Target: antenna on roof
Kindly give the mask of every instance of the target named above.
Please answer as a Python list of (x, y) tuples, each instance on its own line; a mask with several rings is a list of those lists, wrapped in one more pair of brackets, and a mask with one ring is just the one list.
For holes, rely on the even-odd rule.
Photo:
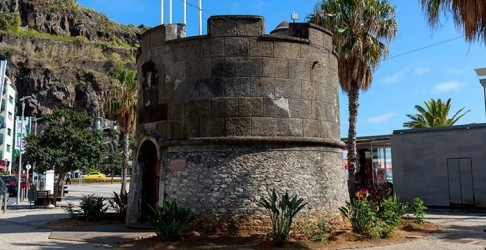
[(291, 19), (295, 24), (295, 21), (299, 19), (299, 15), (293, 11), (291, 15)]
[(202, 0), (199, 0), (199, 9), (198, 7), (199, 15), (199, 35), (202, 35)]
[(187, 4), (187, 0), (184, 0), (183, 3), (183, 23), (186, 24), (187, 24), (187, 18), (186, 20), (187, 12), (186, 8)]
[(172, 17), (172, 11), (173, 9), (172, 4), (172, 0), (169, 0), (169, 24), (171, 24), (173, 23), (172, 20), (173, 22)]
[(164, 23), (164, 0), (161, 0), (160, 5), (160, 20), (162, 26)]

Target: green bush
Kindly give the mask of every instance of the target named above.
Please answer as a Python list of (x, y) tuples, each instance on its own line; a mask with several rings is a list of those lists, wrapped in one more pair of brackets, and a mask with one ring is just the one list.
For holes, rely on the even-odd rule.
[(190, 210), (182, 207), (179, 207), (175, 201), (170, 202), (165, 200), (163, 207), (156, 205), (155, 208), (150, 207), (154, 213), (154, 217), (148, 218), (151, 225), (155, 226), (155, 231), (159, 240), (164, 241), (176, 241), (181, 239), (183, 232), (187, 229), (189, 225), (195, 218), (195, 216), (191, 214)]
[[(111, 183), (111, 177), (107, 177), (106, 179), (81, 179), (81, 183)], [(79, 183), (80, 182), (79, 178), (71, 178), (71, 182), (75, 183)], [(121, 182), (121, 178), (117, 177), (116, 176), (112, 181), (118, 183)], [(127, 182), (131, 181), (130, 180), (130, 177), (127, 177)]]
[[(350, 220), (354, 232), (367, 236), (372, 237), (388, 238), (392, 237), (402, 221), (403, 216), (410, 210), (417, 211), (417, 216), (423, 218), (424, 211), (419, 200), (415, 201), (415, 204), (410, 208), (408, 204), (400, 201), (399, 197), (395, 194), (389, 197), (382, 195), (372, 195), (367, 193), (364, 195), (359, 195), (351, 203), (347, 202), (345, 207), (340, 208), (342, 215)], [(412, 210), (415, 206), (417, 210)]]
[(423, 200), (418, 197), (415, 197), (412, 201), (412, 203), (409, 208), (409, 211), (414, 214), (414, 221), (417, 223), (423, 223), (424, 221), (424, 217), (426, 213), (427, 208), (425, 205)]
[(329, 221), (325, 220), (320, 220), (319, 222), (309, 221), (301, 230), (302, 234), (304, 235), (306, 239), (314, 241), (323, 242), (328, 242), (329, 240), (329, 236), (332, 232), (333, 231), (331, 226), (330, 225)]
[(80, 203), (80, 208), (82, 212), (82, 215), (89, 221), (96, 221), (102, 219), (105, 215), (108, 208), (109, 207), (104, 204), (104, 199), (103, 197), (95, 196), (93, 193), (92, 195), (82, 196)]
[(20, 16), (18, 12), (3, 12), (0, 16), (0, 30), (7, 31), (16, 31), (19, 29), (21, 22)]
[(400, 224), (404, 215), (407, 211), (407, 206), (404, 202), (403, 204), (395, 193), (394, 195), (383, 200), (380, 204), (378, 212), (378, 216), (381, 221), (379, 229), (378, 228), (380, 238), (389, 238), (393, 236), (396, 229)]
[(119, 217), (121, 218), (125, 218), (128, 206), (128, 193), (126, 190), (125, 192), (120, 194), (120, 196), (118, 193), (114, 192), (113, 191), (114, 195), (109, 201), (109, 203), (110, 207), (114, 209)]
[(71, 218), (83, 220), (93, 221), (97, 221), (102, 219), (105, 215), (108, 208), (104, 203), (104, 198), (93, 195), (82, 196), (80, 203), (80, 208), (76, 209), (70, 202), (66, 208), (62, 208), (67, 212)]
[(270, 216), (272, 224), (272, 235), (274, 242), (275, 246), (283, 246), (288, 238), (294, 216), (303, 208), (306, 204), (302, 198), (297, 198), (297, 194), (291, 197), (289, 197), (287, 190), (283, 196), (282, 194), (279, 200), (277, 195), (275, 189), (273, 189), (269, 194), (268, 200), (263, 198), (259, 201), (259, 205), (270, 211)]
[(342, 215), (349, 220), (352, 226), (353, 232), (367, 236), (374, 236), (375, 230), (374, 230), (377, 224), (377, 220), (376, 207), (370, 199), (355, 199), (351, 202), (346, 202), (346, 206), (339, 208)]

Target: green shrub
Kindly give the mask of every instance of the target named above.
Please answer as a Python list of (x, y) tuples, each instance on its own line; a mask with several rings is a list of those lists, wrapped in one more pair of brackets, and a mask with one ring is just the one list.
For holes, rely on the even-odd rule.
[(389, 238), (393, 236), (396, 229), (400, 224), (404, 215), (407, 211), (407, 205), (404, 203), (402, 203), (396, 194), (392, 196), (383, 200), (380, 204), (378, 212), (378, 216), (381, 221), (380, 225), (378, 229), (380, 238)]
[(82, 216), (85, 217), (86, 220), (91, 221), (96, 221), (102, 219), (105, 215), (108, 208), (109, 207), (104, 204), (104, 199), (103, 197), (95, 196), (93, 193), (92, 195), (82, 196), (80, 203), (80, 208), (82, 212)]
[(20, 16), (18, 12), (3, 12), (0, 16), (0, 30), (7, 31), (16, 31), (19, 29), (21, 22)]
[(377, 224), (377, 220), (376, 207), (370, 199), (355, 199), (351, 202), (346, 202), (346, 206), (339, 208), (342, 215), (349, 220), (352, 226), (353, 232), (367, 236), (374, 236), (375, 230), (374, 230)]
[(362, 195), (356, 195), (357, 199), (353, 200), (351, 203), (347, 202), (345, 207), (340, 208), (342, 215), (350, 220), (354, 232), (367, 236), (372, 237), (389, 238), (393, 236), (397, 228), (401, 223), (403, 216), (408, 212), (409, 208), (408, 204), (400, 201), (399, 197), (395, 194), (389, 197), (385, 195), (375, 195), (361, 192)]
[(118, 193), (114, 192), (113, 191), (114, 195), (109, 201), (109, 203), (110, 207), (114, 209), (119, 217), (121, 218), (125, 218), (128, 206), (128, 193), (126, 190), (125, 192), (120, 194), (120, 196)]
[(151, 225), (155, 226), (155, 231), (159, 240), (164, 241), (176, 241), (181, 239), (183, 232), (187, 229), (189, 225), (195, 218), (195, 216), (191, 214), (190, 210), (182, 207), (179, 207), (175, 201), (170, 202), (165, 200), (163, 207), (156, 205), (155, 208), (150, 207), (154, 213), (154, 217), (148, 218)]
[(409, 208), (409, 211), (414, 214), (414, 221), (417, 223), (423, 223), (424, 221), (424, 217), (426, 213), (427, 208), (425, 205), (423, 200), (418, 197), (415, 197), (412, 201), (412, 203)]
[(275, 189), (273, 189), (269, 194), (268, 200), (263, 198), (259, 201), (259, 205), (270, 211), (270, 216), (272, 224), (272, 235), (274, 242), (275, 246), (282, 246), (287, 240), (291, 227), (293, 218), (306, 204), (302, 198), (297, 199), (297, 195), (289, 197), (287, 190), (283, 196), (282, 194), (279, 200), (277, 195)]
[(93, 221), (97, 221), (102, 219), (105, 215), (108, 208), (104, 203), (104, 198), (93, 195), (82, 196), (80, 203), (80, 208), (76, 209), (70, 202), (66, 208), (62, 208), (69, 214), (70, 218), (84, 220)]
[(323, 242), (328, 242), (329, 240), (329, 236), (332, 232), (333, 231), (331, 226), (330, 225), (329, 221), (325, 220), (322, 220), (318, 222), (311, 221), (306, 224), (301, 230), (302, 233), (306, 239), (314, 241)]

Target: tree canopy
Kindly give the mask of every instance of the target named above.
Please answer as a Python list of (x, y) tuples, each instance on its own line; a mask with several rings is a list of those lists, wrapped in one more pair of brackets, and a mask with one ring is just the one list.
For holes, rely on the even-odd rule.
[(464, 107), (460, 109), (449, 119), (449, 114), (451, 106), (451, 101), (450, 97), (445, 103), (440, 98), (436, 100), (432, 99), (424, 102), (425, 106), (415, 105), (415, 107), (418, 112), (416, 115), (407, 114), (407, 117), (411, 119), (411, 121), (403, 123), (403, 127), (414, 128), (420, 128), (437, 127), (450, 126), (454, 125), (457, 121), (470, 111), (470, 110), (463, 112)]
[(102, 143), (102, 138), (98, 131), (91, 130), (92, 119), (86, 114), (66, 109), (55, 109), (52, 114), (43, 115), (43, 123), (47, 124), (46, 129), (38, 135), (30, 135), (27, 137), (26, 150), (24, 156), (27, 161), (35, 163), (39, 171), (44, 171), (53, 168), (62, 180), (66, 173), (78, 169), (83, 169), (90, 166), (99, 166), (104, 151)]
[(486, 0), (421, 0), (422, 7), (428, 17), (429, 24), (433, 27), (437, 26), (439, 23), (439, 16), (441, 12), (445, 15), (451, 13), (457, 27), (461, 27), (464, 31), (465, 36), (467, 41), (479, 40), (486, 43)]

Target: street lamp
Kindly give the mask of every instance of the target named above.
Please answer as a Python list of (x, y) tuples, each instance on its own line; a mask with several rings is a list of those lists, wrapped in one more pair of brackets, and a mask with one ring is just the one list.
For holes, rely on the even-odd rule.
[(475, 69), (477, 75), (479, 79), (480, 83), (483, 87), (484, 96), (485, 106), (485, 116), (486, 114), (486, 68), (477, 68), (479, 69)]
[[(37, 182), (35, 178), (35, 172), (36, 162), (32, 163), (32, 182), (35, 186), (37, 190), (38, 187)], [(33, 135), (36, 136), (37, 134), (37, 129), (38, 121), (43, 119), (43, 117), (39, 117), (39, 118), (34, 117), (32, 120), (32, 121), (34, 124), (34, 130)], [(32, 127), (31, 128), (32, 130)]]
[(21, 100), (21, 118), (20, 135), (19, 146), (20, 152), (19, 157), (18, 176), (17, 191), (16, 204), (18, 205), (20, 201), (21, 178), (22, 164), (23, 137), (24, 129), (24, 119), (25, 103), (25, 99), (30, 98), (32, 97), (30, 96), (25, 96), (19, 99), (20, 102)]

